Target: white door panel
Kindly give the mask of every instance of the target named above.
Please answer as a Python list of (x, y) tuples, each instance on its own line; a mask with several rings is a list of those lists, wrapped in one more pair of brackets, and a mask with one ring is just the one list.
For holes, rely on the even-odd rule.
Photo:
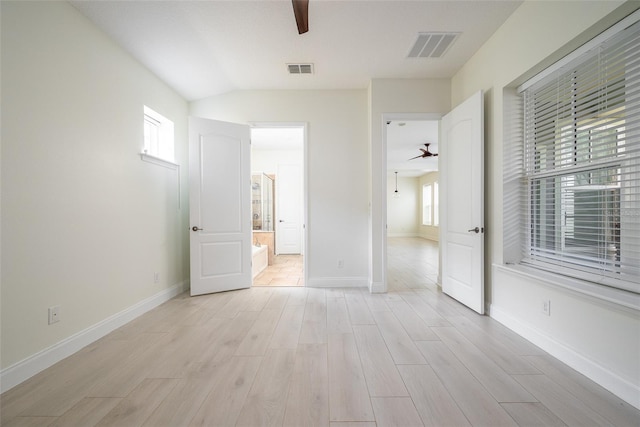
[(303, 198), (302, 167), (298, 164), (279, 164), (277, 169), (276, 184), (277, 216), (278, 220), (276, 224), (276, 254), (302, 254), (302, 236)]
[(483, 114), (483, 92), (478, 92), (445, 116), (441, 120), (440, 171), (440, 190), (441, 204), (443, 211), (441, 216), (442, 286), (443, 291), (479, 313), (484, 314), (484, 221), (483, 217), (484, 203), (484, 187)]
[(196, 118), (190, 118), (190, 220), (192, 229), (190, 237), (191, 295), (196, 295), (250, 287), (252, 278), (251, 272), (250, 165), (249, 126)]

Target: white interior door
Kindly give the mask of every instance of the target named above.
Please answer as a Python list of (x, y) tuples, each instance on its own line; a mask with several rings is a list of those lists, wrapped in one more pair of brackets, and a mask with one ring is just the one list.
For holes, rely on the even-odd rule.
[(192, 117), (189, 122), (190, 176), (190, 249), (191, 296), (250, 287), (252, 282), (251, 257), (250, 153), (250, 126), (222, 122)]
[(478, 92), (465, 101), (444, 117), (441, 122), (441, 143), (439, 147), (440, 190), (441, 204), (440, 227), (441, 225), (442, 287), (443, 292), (451, 296), (479, 313), (484, 314), (484, 217), (484, 178), (483, 119), (483, 93)]
[(279, 164), (277, 169), (276, 182), (276, 193), (277, 207), (276, 212), (277, 216), (276, 231), (276, 254), (302, 254), (302, 249), (303, 186), (302, 183), (302, 167), (298, 164)]

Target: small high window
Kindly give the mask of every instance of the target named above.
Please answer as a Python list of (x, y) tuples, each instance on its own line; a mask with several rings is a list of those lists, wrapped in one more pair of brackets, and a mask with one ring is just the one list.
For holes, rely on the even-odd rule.
[(174, 126), (173, 122), (150, 108), (144, 105), (144, 139), (143, 154), (161, 159), (172, 163), (175, 161), (174, 146)]

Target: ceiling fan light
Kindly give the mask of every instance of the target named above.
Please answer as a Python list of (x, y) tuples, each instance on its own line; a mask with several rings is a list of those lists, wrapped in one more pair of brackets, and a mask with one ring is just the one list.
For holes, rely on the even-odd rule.
[(292, 0), (293, 9), (298, 31), (300, 35), (308, 32), (309, 28), (308, 16), (309, 0)]

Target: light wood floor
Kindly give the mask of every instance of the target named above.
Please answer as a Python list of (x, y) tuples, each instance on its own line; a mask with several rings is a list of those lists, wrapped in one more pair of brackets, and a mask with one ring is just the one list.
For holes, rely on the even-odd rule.
[(434, 283), (437, 270), (437, 248), (422, 239), (390, 239), (389, 266), (392, 292), (376, 296), (359, 289), (256, 288), (192, 298), (182, 294), (2, 395), (2, 426), (261, 426), (265, 425), (353, 427), (390, 426), (564, 426), (639, 426), (640, 412), (487, 317), (477, 315), (439, 292)]

